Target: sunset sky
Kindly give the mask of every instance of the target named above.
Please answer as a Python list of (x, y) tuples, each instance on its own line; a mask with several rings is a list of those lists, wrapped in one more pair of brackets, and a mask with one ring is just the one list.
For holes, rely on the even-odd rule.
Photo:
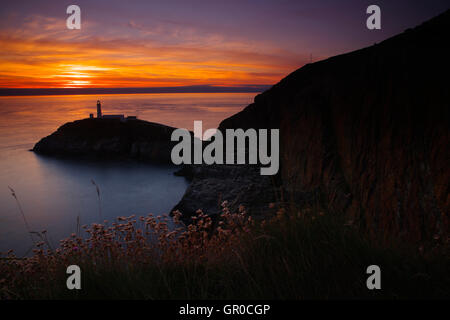
[[(331, 1), (270, 1), (266, 0), (180, 1), (117, 1), (113, 0), (65, 1), (24, 1), (17, 0), (0, 3), (0, 88), (128, 87), (157, 87), (202, 85), (225, 86), (241, 86), (274, 84), (286, 75), (310, 61), (310, 54), (315, 61), (373, 44), (416, 25), (448, 9), (448, 0), (408, 1), (363, 1), (353, 0)], [(382, 11), (382, 31), (368, 31), (365, 26), (367, 16), (365, 10), (369, 4), (378, 4)], [(81, 7), (81, 30), (70, 30), (66, 28), (66, 7), (72, 3)]]

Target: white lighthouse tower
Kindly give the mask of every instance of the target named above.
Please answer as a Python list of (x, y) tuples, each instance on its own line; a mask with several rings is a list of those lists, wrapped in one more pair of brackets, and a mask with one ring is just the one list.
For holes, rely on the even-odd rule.
[(101, 104), (99, 100), (97, 100), (97, 118), (102, 118), (102, 115)]

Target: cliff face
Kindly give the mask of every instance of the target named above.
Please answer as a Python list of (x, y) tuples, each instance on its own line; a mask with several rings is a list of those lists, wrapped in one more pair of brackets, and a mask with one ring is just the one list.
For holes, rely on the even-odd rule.
[(219, 128), (280, 128), (280, 176), (288, 198), (296, 201), (306, 194), (314, 193), (324, 206), (332, 211), (343, 212), (356, 223), (366, 227), (369, 232), (399, 234), (411, 240), (429, 239), (437, 235), (446, 238), (449, 234), (450, 191), (449, 148), (450, 103), (449, 86), (449, 60), (450, 10), (422, 25), (374, 46), (305, 66), (289, 75), (269, 90), (257, 96), (255, 102), (239, 113), (223, 121)]
[(52, 155), (77, 156), (99, 156), (103, 157), (116, 156), (130, 157), (154, 162), (171, 163), (170, 154), (174, 143), (170, 141), (171, 133), (175, 128), (139, 120), (129, 120), (124, 122), (114, 119), (85, 119), (64, 124), (55, 132), (49, 136), (42, 139), (34, 146), (33, 151), (38, 153)]

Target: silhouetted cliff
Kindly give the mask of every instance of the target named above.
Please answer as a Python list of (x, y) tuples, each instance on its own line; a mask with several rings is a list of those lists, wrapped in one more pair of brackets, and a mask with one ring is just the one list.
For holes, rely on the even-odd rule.
[(288, 194), (285, 198), (296, 201), (313, 192), (323, 205), (332, 211), (345, 212), (354, 223), (364, 226), (372, 233), (399, 234), (413, 240), (448, 237), (450, 204), (449, 189), (450, 172), (449, 167), (449, 127), (450, 123), (449, 64), (450, 10), (415, 28), (373, 46), (305, 66), (289, 75), (269, 90), (257, 96), (253, 104), (221, 123), (219, 128), (280, 128), (281, 181)]

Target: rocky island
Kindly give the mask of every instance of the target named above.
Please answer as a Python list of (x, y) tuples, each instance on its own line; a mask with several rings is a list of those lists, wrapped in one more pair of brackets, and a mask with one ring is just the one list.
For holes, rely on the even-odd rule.
[(124, 121), (117, 119), (108, 119), (90, 118), (67, 123), (58, 128), (57, 131), (42, 139), (33, 147), (32, 151), (41, 154), (63, 156), (93, 156), (101, 158), (110, 157), (124, 157), (144, 160), (159, 163), (171, 163), (170, 158), (171, 150), (174, 144), (171, 140), (171, 134), (175, 128), (159, 124), (136, 119)]

